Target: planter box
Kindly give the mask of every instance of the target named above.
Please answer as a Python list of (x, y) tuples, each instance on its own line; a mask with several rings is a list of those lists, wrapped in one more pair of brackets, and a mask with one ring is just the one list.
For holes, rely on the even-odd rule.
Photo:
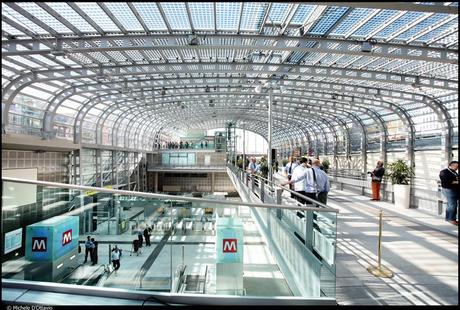
[(409, 208), (410, 206), (410, 185), (394, 184), (393, 183), (393, 188), (394, 196), (395, 206), (399, 208)]

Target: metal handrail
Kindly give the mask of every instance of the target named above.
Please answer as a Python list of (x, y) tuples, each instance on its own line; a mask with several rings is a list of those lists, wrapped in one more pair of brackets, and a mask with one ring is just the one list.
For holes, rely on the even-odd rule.
[(162, 199), (181, 200), (193, 202), (214, 204), (240, 206), (242, 205), (252, 207), (284, 209), (300, 210), (322, 212), (333, 212), (337, 213), (340, 212), (336, 209), (323, 205), (325, 208), (306, 207), (274, 204), (263, 204), (243, 202), (236, 202), (228, 200), (215, 200), (180, 196), (163, 194), (158, 194), (142, 192), (138, 192), (123, 190), (110, 189), (106, 188), (77, 185), (59, 183), (44, 181), (30, 180), (17, 178), (3, 177), (2, 175), (2, 181), (39, 185), (52, 187), (63, 188), (86, 191), (95, 191), (105, 193), (133, 196), (137, 196), (155, 199)]
[[(10, 279), (6, 279), (2, 278), (2, 289), (8, 288), (13, 289), (25, 289), (31, 292), (50, 292), (64, 294), (81, 297), (88, 296), (113, 299), (123, 299), (129, 301), (147, 301), (177, 305), (245, 305), (336, 305), (336, 298), (322, 297), (274, 296), (276, 297), (264, 296), (241, 296), (225, 295), (203, 294), (154, 292), (115, 288), (86, 286), (80, 286), (68, 284), (43, 282), (26, 280)], [(1, 299), (5, 302), (5, 297)], [(55, 300), (58, 305), (59, 300)]]
[[(229, 164), (229, 168), (232, 169), (236, 169), (250, 176), (254, 176), (271, 184), (272, 184), (272, 188), (279, 188), (283, 190), (285, 190), (301, 198), (321, 207), (321, 208), (331, 210), (337, 210), (334, 212), (338, 213), (340, 212), (336, 209), (332, 208), (318, 201), (311, 198), (298, 193), (297, 192), (285, 187), (280, 185), (280, 184), (269, 180), (258, 175), (254, 175), (245, 171), (240, 168), (236, 168), (235, 166)], [(322, 209), (314, 208), (316, 212)]]

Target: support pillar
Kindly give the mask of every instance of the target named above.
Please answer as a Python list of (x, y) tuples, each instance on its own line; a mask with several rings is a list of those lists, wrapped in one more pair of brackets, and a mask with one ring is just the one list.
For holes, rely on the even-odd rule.
[(272, 92), (273, 92), (272, 88), (269, 88), (269, 92), (268, 111), (268, 155), (267, 159), (268, 169), (268, 179), (273, 182), (273, 172), (272, 161), (273, 163), (272, 154), (272, 128), (273, 124), (272, 111)]
[(214, 192), (215, 190), (215, 173), (213, 172), (211, 172), (211, 192)]

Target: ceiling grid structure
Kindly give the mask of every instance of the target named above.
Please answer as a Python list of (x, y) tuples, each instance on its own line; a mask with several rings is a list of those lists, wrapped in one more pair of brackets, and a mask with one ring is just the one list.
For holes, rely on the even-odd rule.
[[(458, 147), (458, 7), (455, 2), (444, 2), (434, 6), (427, 3), (400, 3), (254, 2), (213, 3), (209, 2), (97, 2), (9, 2), (2, 5), (2, 134), (25, 131), (20, 127), (31, 126), (29, 132), (45, 139), (62, 138), (81, 143), (122, 146), (150, 151), (156, 149), (155, 138), (160, 133), (173, 139), (190, 128), (210, 129), (224, 126), (228, 122), (245, 123), (245, 127), (267, 138), (267, 115), (268, 93), (256, 94), (256, 88), (264, 85), (283, 90), (274, 92), (274, 124), (272, 145), (276, 148), (292, 148), (297, 144), (322, 145), (326, 152), (333, 152), (343, 136), (345, 145), (336, 151), (348, 155), (352, 152), (381, 151), (383, 158), (387, 149), (405, 149), (409, 160), (413, 160), (413, 151), (424, 138), (434, 136), (440, 139), (434, 147), (442, 151), (443, 160), (449, 160), (452, 148)], [(116, 142), (120, 129), (127, 135), (122, 142)]]

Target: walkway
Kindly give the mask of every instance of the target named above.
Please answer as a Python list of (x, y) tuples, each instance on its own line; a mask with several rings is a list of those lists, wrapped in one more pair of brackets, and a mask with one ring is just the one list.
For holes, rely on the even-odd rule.
[[(337, 263), (337, 302), (341, 305), (437, 305), (458, 304), (458, 227), (444, 221), (443, 217), (434, 215), (415, 209), (396, 209), (392, 203), (370, 201), (368, 197), (346, 191), (332, 190), (327, 204), (340, 210), (337, 230), (338, 234)], [(384, 212), (382, 255), (382, 264), (394, 272), (395, 276), (390, 279), (376, 278), (365, 269), (370, 265), (375, 265), (377, 260), (378, 215), (381, 208)], [(282, 176), (277, 173), (274, 177), (280, 180)]]

